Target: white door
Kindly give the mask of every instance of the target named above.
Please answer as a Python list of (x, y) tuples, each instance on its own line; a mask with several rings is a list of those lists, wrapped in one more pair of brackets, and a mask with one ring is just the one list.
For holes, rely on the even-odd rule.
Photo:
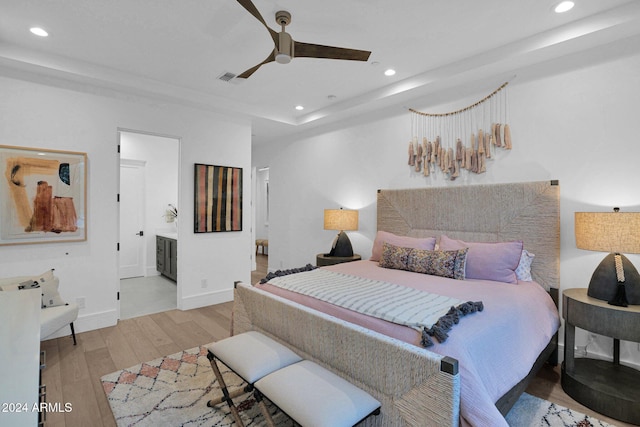
[(145, 276), (145, 262), (144, 257), (145, 249), (144, 226), (144, 204), (145, 166), (144, 162), (122, 159), (120, 163), (120, 224), (119, 273), (120, 279), (135, 277)]

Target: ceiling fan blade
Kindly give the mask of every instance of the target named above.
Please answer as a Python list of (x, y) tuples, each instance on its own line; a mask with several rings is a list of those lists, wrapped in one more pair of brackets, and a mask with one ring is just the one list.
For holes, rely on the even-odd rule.
[(278, 37), (278, 33), (271, 29), (266, 23), (264, 19), (260, 13), (251, 0), (237, 0), (239, 4), (243, 6), (248, 12), (261, 22), (264, 26), (269, 32), (271, 37), (276, 45), (276, 47), (278, 43), (277, 39)]
[(367, 61), (371, 53), (370, 51), (366, 51), (321, 45), (294, 41), (294, 57), (302, 57), (321, 58), (347, 60)]
[(238, 75), (237, 78), (241, 78), (245, 79), (249, 77), (263, 65), (267, 63), (275, 61), (275, 51), (272, 51), (270, 55), (263, 61), (262, 62)]

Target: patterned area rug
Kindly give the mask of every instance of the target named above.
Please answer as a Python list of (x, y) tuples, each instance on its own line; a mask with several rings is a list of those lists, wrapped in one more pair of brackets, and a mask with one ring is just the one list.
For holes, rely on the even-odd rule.
[[(225, 403), (214, 408), (207, 407), (206, 402), (221, 393), (207, 357), (206, 346), (200, 346), (109, 374), (101, 378), (102, 384), (118, 426), (233, 426), (233, 419)], [(511, 427), (543, 426), (548, 427), (612, 427), (611, 425), (544, 400), (524, 394), (506, 417)], [(241, 417), (247, 426), (262, 426), (266, 425), (259, 408), (252, 395), (249, 393), (235, 399)], [(243, 386), (242, 380), (220, 364), (221, 371), (230, 390)], [(269, 408), (276, 426), (292, 426), (292, 421), (271, 404)]]
[(569, 427), (615, 427), (615, 426), (578, 412), (528, 394), (524, 393), (519, 399), (511, 410), (507, 415), (506, 419), (511, 427), (560, 427), (564, 426)]
[[(233, 426), (233, 418), (226, 404), (221, 404), (214, 408), (207, 407), (207, 402), (221, 393), (207, 357), (207, 350), (205, 346), (200, 346), (106, 375), (101, 378), (102, 384), (118, 426)], [(241, 417), (247, 426), (258, 426), (265, 425), (261, 412), (251, 393), (234, 399)], [(219, 365), (227, 386), (231, 389), (243, 386), (243, 381), (223, 365)], [(285, 425), (288, 418), (272, 405), (268, 407), (277, 425)]]

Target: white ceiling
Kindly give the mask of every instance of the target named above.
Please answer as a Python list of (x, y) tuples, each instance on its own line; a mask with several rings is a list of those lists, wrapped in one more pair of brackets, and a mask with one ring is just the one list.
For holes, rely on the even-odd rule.
[[(287, 30), (296, 41), (372, 51), (368, 62), (296, 58), (289, 64), (267, 63), (249, 78), (223, 82), (217, 78), (227, 72), (238, 74), (262, 61), (274, 47), (266, 29), (234, 0), (0, 0), (0, 74), (84, 90), (98, 90), (144, 96), (163, 103), (174, 103), (249, 117), (253, 124), (254, 143), (263, 143), (339, 124), (346, 120), (415, 105), (426, 105), (445, 94), (465, 96), (465, 91), (492, 90), (506, 80), (543, 76), (552, 66), (554, 70), (582, 66), (609, 56), (640, 52), (640, 0), (575, 0), (575, 9), (562, 15), (552, 12), (557, 0), (322, 0), (253, 0), (269, 26), (279, 32), (274, 16), (277, 10), (288, 10), (293, 16)], [(39, 38), (28, 33), (31, 26), (41, 26), (51, 33), (48, 38)], [(384, 77), (383, 70), (392, 67), (398, 71), (394, 77)], [(296, 104), (306, 106), (304, 111), (295, 111)]]

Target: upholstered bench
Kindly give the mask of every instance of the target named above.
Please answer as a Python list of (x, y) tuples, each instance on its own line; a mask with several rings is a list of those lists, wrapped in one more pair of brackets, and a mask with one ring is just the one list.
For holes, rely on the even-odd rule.
[[(232, 399), (242, 394), (254, 391), (254, 395), (269, 426), (274, 426), (271, 416), (263, 401), (263, 396), (271, 401), (296, 422), (305, 427), (326, 427), (353, 426), (370, 415), (379, 413), (380, 403), (367, 393), (338, 376), (316, 364), (302, 359), (288, 348), (258, 332), (250, 331), (211, 344), (208, 348), (208, 356), (213, 370), (221, 388), (222, 396), (209, 401), (207, 405), (212, 407), (222, 402), (227, 402), (236, 423), (240, 426), (244, 425)], [(230, 393), (216, 362), (216, 359), (220, 361), (244, 380), (248, 385)]]
[(342, 427), (353, 426), (371, 415), (379, 414), (381, 404), (369, 394), (340, 377), (315, 363), (308, 360), (304, 360), (273, 372), (254, 383), (255, 390), (261, 393), (297, 423), (305, 427)]
[[(223, 402), (227, 403), (236, 422), (239, 426), (244, 426), (232, 399), (238, 396), (253, 390), (253, 384), (266, 375), (291, 364), (302, 360), (298, 355), (285, 346), (258, 332), (250, 331), (218, 341), (208, 346), (208, 357), (215, 375), (221, 388), (222, 394), (219, 398), (210, 400), (206, 405), (213, 407)], [(246, 387), (230, 392), (216, 363), (215, 359), (218, 359), (247, 383)], [(261, 400), (261, 396), (257, 394), (256, 398), (263, 413), (268, 415), (268, 411)]]

